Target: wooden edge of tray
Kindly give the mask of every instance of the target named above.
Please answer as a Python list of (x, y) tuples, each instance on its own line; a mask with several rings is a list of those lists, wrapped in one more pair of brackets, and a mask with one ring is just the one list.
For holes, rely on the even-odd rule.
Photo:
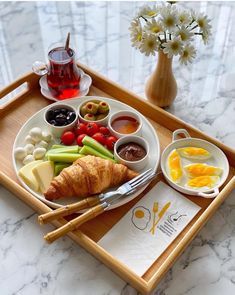
[[(145, 294), (149, 294), (161, 279), (169, 268), (179, 256), (215, 211), (222, 203), (235, 186), (235, 176), (233, 176), (213, 202), (197, 220), (175, 248), (164, 261), (158, 270), (148, 275), (149, 279), (147, 280), (135, 274), (132, 270), (128, 268), (99, 246), (90, 238), (77, 229), (67, 235), (94, 255), (121, 277), (140, 291)], [(131, 105), (140, 111), (147, 117), (155, 121), (157, 116), (157, 122), (172, 131), (178, 128), (186, 128), (192, 136), (198, 137), (209, 141), (215, 144), (223, 150), (228, 157), (230, 164), (234, 166), (235, 162), (234, 151), (222, 143), (191, 126), (160, 108), (155, 106), (113, 82), (83, 65), (79, 64), (82, 69), (92, 77), (94, 86), (104, 91), (109, 95), (118, 99), (123, 102), (127, 99)], [(0, 183), (16, 195), (36, 211), (41, 214), (52, 210), (49, 207), (34, 197), (27, 191), (4, 173), (0, 171)], [(0, 107), (0, 111), (6, 111), (10, 107), (14, 106), (15, 102), (28, 95), (33, 91), (38, 82), (39, 78), (33, 72), (25, 75), (0, 91), (0, 99), (24, 83), (27, 82), (27, 89)], [(54, 226), (59, 227), (65, 223), (65, 219), (61, 219), (52, 223)]]

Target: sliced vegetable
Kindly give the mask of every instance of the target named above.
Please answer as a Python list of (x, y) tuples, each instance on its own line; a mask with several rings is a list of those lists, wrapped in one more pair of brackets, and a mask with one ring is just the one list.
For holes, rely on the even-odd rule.
[[(55, 145), (52, 145), (51, 149), (56, 149), (64, 147), (64, 145), (57, 144), (53, 144)], [(71, 146), (70, 145), (70, 147), (71, 147)]]
[(48, 156), (48, 160), (56, 162), (71, 163), (75, 161), (79, 158), (83, 157), (84, 156), (80, 154), (64, 153), (60, 153), (56, 154), (49, 154)]
[(108, 157), (101, 153), (89, 146), (84, 145), (80, 151), (80, 154), (85, 155), (92, 155), (105, 159), (110, 160), (116, 163), (117, 162), (113, 159), (109, 157)]
[(54, 172), (55, 176), (59, 175), (60, 173), (63, 169), (68, 167), (69, 165), (70, 167), (70, 164), (64, 163), (55, 163), (54, 168)]
[(58, 148), (48, 150), (48, 153), (47, 151), (46, 156), (50, 155), (51, 154), (69, 153), (79, 153), (80, 149), (82, 148), (77, 145), (73, 145), (75, 146), (62, 146)]
[(111, 152), (98, 142), (94, 139), (88, 136), (85, 136), (82, 141), (83, 144), (88, 146), (94, 149), (105, 156), (110, 158), (113, 159), (114, 157), (113, 153)]

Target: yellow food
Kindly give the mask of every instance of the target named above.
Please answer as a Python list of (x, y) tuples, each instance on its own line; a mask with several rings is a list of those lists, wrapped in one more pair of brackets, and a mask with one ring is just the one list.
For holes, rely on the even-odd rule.
[(175, 150), (173, 150), (169, 156), (167, 165), (168, 163), (169, 174), (172, 181), (178, 183), (181, 179), (183, 175), (182, 167), (181, 164), (181, 160), (177, 151)]
[(93, 156), (85, 156), (78, 159), (72, 165), (68, 167), (63, 169), (60, 174), (53, 179), (48, 189), (44, 194), (47, 200), (53, 200), (58, 199), (64, 197), (68, 197), (75, 196), (84, 198), (85, 197), (101, 193), (102, 192), (109, 188), (113, 188), (122, 184), (127, 181), (132, 179), (139, 174), (134, 171), (129, 169), (125, 166), (121, 164), (117, 164), (112, 162), (112, 161)]
[(184, 147), (182, 148), (177, 149), (177, 150), (180, 155), (181, 156), (190, 159), (197, 159), (202, 160), (210, 158), (211, 156), (210, 152), (205, 149), (198, 147)]
[(35, 191), (38, 191), (39, 189), (39, 185), (35, 177), (32, 172), (32, 169), (40, 163), (43, 161), (41, 160), (36, 160), (38, 161), (34, 161), (27, 164), (20, 169), (18, 173), (19, 175), (22, 179), (29, 187)]
[(218, 167), (212, 166), (202, 163), (196, 163), (192, 164), (189, 165), (185, 166), (184, 167), (184, 168), (188, 177), (192, 178), (200, 176), (204, 176), (208, 175), (213, 176), (217, 175), (218, 176), (222, 173), (222, 169)]
[(54, 166), (53, 162), (49, 161), (44, 161), (46, 162), (38, 163), (32, 170), (32, 172), (36, 179), (39, 185), (39, 189), (42, 193), (46, 192), (49, 187), (52, 180), (54, 176)]
[(207, 188), (211, 188), (215, 186), (218, 182), (220, 178), (218, 177), (220, 176), (210, 176), (206, 175), (208, 176), (201, 176), (193, 178), (189, 180), (188, 179), (187, 185), (188, 187), (197, 189), (205, 187)]

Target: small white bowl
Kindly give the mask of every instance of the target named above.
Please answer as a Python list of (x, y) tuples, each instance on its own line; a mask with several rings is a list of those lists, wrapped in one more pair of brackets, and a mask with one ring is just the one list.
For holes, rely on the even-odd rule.
[(90, 102), (100, 102), (103, 100), (97, 99), (98, 100), (94, 99), (88, 99), (86, 100), (82, 103), (79, 105), (78, 110), (78, 115), (79, 121), (83, 122), (84, 123), (89, 123), (93, 122), (103, 126), (106, 126), (108, 122), (109, 117), (111, 110), (110, 106), (106, 100), (105, 102), (108, 106), (109, 107), (109, 111), (106, 117), (102, 119), (98, 120), (88, 120), (84, 119), (80, 113), (81, 108), (87, 103)]
[[(149, 156), (149, 145), (147, 141), (141, 137), (134, 135), (127, 135), (124, 137), (122, 137), (118, 139), (114, 146), (114, 156), (117, 161), (118, 159), (118, 162), (123, 164), (132, 169), (136, 171), (140, 171), (141, 170), (148, 164)], [(145, 157), (137, 161), (128, 161), (120, 157), (117, 152), (118, 148), (122, 145), (128, 143), (132, 143), (132, 142), (140, 145), (146, 150), (146, 154)]]
[[(70, 130), (75, 126), (78, 119), (78, 115), (75, 108), (69, 105), (65, 104), (60, 104), (56, 103), (58, 104), (53, 105), (47, 109), (44, 113), (44, 120), (46, 124), (49, 128), (52, 134), (56, 137), (60, 137), (63, 133), (65, 131)], [(47, 114), (49, 110), (59, 109), (60, 108), (65, 108), (67, 109), (75, 112), (76, 116), (74, 120), (74, 121), (69, 124), (65, 126), (55, 126), (49, 123), (46, 119)]]
[[(112, 134), (119, 138), (126, 136), (131, 135), (141, 136), (142, 132), (142, 121), (139, 115), (136, 113), (132, 111), (119, 111), (111, 115), (109, 119), (108, 126)], [(119, 117), (122, 117), (125, 116), (131, 117), (137, 120), (139, 124), (139, 125), (138, 129), (134, 132), (129, 134), (126, 134), (120, 133), (113, 129), (112, 124), (113, 121)]]

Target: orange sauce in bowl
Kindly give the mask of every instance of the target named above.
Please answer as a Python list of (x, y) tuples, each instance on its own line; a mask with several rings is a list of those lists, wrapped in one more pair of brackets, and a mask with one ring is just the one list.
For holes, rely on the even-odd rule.
[(139, 123), (135, 118), (128, 116), (120, 116), (113, 120), (111, 124), (112, 128), (117, 132), (123, 134), (130, 134), (136, 132), (136, 131), (139, 127)]

